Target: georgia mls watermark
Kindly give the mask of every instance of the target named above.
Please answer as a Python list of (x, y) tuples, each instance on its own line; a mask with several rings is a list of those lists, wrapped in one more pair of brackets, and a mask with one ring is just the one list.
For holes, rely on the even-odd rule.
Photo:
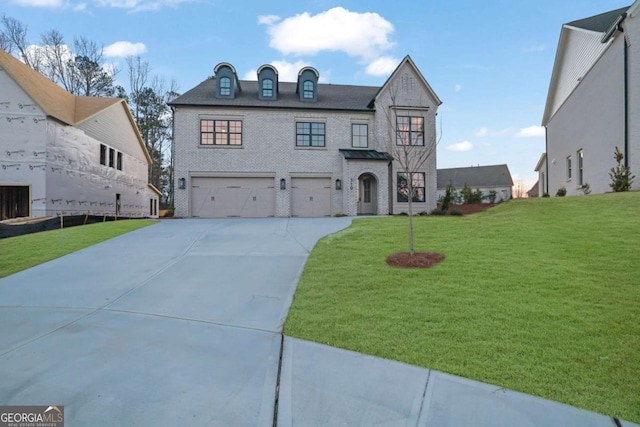
[(0, 406), (0, 427), (64, 427), (64, 406), (53, 406), (42, 405), (38, 406)]

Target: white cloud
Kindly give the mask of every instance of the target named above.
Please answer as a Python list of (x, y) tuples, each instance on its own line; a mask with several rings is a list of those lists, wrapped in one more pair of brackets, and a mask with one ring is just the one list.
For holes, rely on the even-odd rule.
[(451, 151), (463, 152), (472, 150), (474, 145), (470, 142), (465, 140), (461, 142), (447, 146), (445, 149)]
[(131, 12), (152, 11), (156, 11), (164, 7), (176, 7), (183, 3), (193, 0), (94, 0), (94, 2), (97, 6), (114, 8), (127, 9)]
[(456, 84), (454, 87), (454, 91), (456, 92), (460, 92), (462, 89), (462, 85), (460, 84)]
[(258, 17), (258, 23), (270, 26), (281, 20), (280, 16), (274, 15), (263, 15)]
[(87, 4), (83, 2), (78, 4), (73, 7), (73, 11), (77, 12), (81, 12), (86, 10), (87, 8)]
[(144, 53), (148, 50), (144, 43), (134, 43), (127, 41), (118, 41), (104, 48), (104, 55), (107, 57), (123, 57), (139, 55)]
[(369, 62), (373, 61), (379, 57), (381, 53), (391, 48), (393, 44), (388, 38), (394, 30), (393, 25), (376, 13), (355, 13), (341, 7), (336, 7), (312, 16), (307, 12), (287, 18), (275, 24), (273, 20), (268, 18), (262, 20), (268, 25), (268, 33), (270, 37), (270, 46), (283, 54), (306, 55), (314, 55), (323, 51), (341, 51), (350, 56), (357, 57)]
[(382, 56), (371, 63), (367, 66), (365, 72), (370, 75), (375, 76), (387, 76), (391, 74), (396, 68), (400, 62), (400, 60), (394, 57)]
[(489, 137), (494, 137), (507, 136), (512, 134), (513, 130), (509, 128), (504, 129), (500, 130), (493, 130), (483, 127), (478, 130), (474, 132), (474, 136), (478, 138)]
[(534, 126), (536, 125), (521, 129), (514, 135), (518, 138), (537, 137), (544, 137), (545, 135), (545, 128), (542, 126)]
[[(278, 81), (283, 82), (296, 82), (298, 77), (298, 72), (304, 67), (310, 65), (302, 61), (290, 62), (277, 60), (270, 63), (272, 65), (278, 70)], [(250, 80), (257, 81), (257, 69), (252, 69), (243, 74), (242, 80)]]
[(13, 0), (10, 2), (22, 6), (34, 7), (55, 8), (61, 7), (63, 4), (62, 0)]

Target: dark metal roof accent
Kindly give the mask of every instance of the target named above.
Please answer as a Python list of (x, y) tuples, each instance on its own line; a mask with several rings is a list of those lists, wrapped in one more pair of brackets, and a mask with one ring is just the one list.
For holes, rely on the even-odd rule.
[(502, 187), (513, 186), (513, 182), (508, 168), (506, 164), (498, 165), (457, 168), (443, 169), (437, 169), (437, 189), (445, 189), (450, 183), (457, 189), (462, 189), (465, 183), (473, 189), (483, 187)]
[(590, 17), (570, 22), (566, 24), (566, 25), (584, 29), (587, 30), (597, 32), (605, 32), (610, 29), (619, 16), (626, 12), (630, 6), (607, 12)]
[(389, 153), (376, 151), (377, 150), (367, 150), (345, 149), (339, 149), (340, 153), (348, 160), (378, 160), (391, 161), (393, 158)]
[(278, 82), (278, 100), (258, 100), (258, 81), (241, 81), (243, 91), (236, 94), (235, 99), (219, 99), (215, 97), (216, 87), (215, 78), (203, 81), (199, 85), (173, 100), (168, 104), (174, 106), (190, 106), (258, 108), (281, 108), (294, 109), (345, 110), (374, 112), (373, 108), (369, 107), (370, 102), (376, 95), (379, 87), (344, 85), (318, 84), (317, 93), (317, 102), (310, 103), (301, 101), (296, 93), (296, 83), (290, 82)]

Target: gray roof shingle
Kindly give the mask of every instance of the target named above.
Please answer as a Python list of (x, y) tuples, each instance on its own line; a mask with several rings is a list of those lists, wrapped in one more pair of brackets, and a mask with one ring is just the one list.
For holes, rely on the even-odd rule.
[(565, 25), (567, 25), (592, 31), (599, 32), (605, 32), (609, 30), (619, 16), (627, 11), (630, 6), (622, 8), (590, 17), (570, 22)]
[(380, 88), (379, 87), (346, 85), (318, 84), (317, 102), (301, 101), (296, 93), (296, 83), (290, 82), (278, 82), (278, 101), (258, 100), (258, 81), (239, 81), (242, 91), (236, 94), (235, 99), (219, 99), (215, 97), (216, 87), (215, 79), (207, 79), (192, 89), (170, 102), (170, 105), (177, 106), (183, 105), (194, 106), (257, 108), (315, 109), (332, 110), (374, 111), (369, 106)]
[(470, 167), (443, 169), (437, 169), (437, 189), (445, 189), (450, 183), (457, 189), (462, 189), (465, 183), (473, 189), (483, 187), (506, 187), (513, 186), (513, 182), (508, 168), (506, 164), (498, 165)]

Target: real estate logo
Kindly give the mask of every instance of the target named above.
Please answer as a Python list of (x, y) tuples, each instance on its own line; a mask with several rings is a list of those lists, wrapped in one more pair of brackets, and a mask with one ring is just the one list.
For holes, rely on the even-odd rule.
[(37, 406), (0, 406), (0, 427), (64, 427), (64, 406), (42, 405)]

